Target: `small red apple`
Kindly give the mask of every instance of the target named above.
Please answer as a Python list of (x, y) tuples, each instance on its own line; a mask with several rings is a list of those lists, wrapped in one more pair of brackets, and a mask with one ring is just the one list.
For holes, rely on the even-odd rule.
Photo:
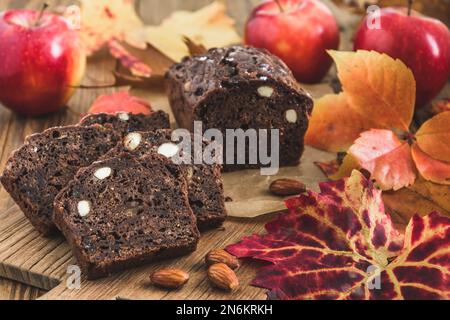
[(438, 20), (426, 17), (405, 8), (381, 8), (380, 13), (380, 27), (376, 28), (368, 19), (374, 19), (369, 15), (363, 20), (356, 34), (354, 42), (354, 49), (375, 50), (401, 60), (411, 69), (415, 77), (417, 90), (416, 106), (421, 107), (428, 104), (444, 87), (450, 75), (450, 32), (446, 25)]
[(63, 107), (75, 90), (74, 86), (78, 85), (84, 73), (86, 62), (86, 58), (81, 40), (78, 34), (64, 18), (53, 14), (30, 10), (11, 10), (0, 13), (0, 102), (12, 110), (22, 115), (33, 116), (54, 112)]
[(268, 50), (282, 59), (293, 72), (298, 81), (306, 83), (317, 83), (326, 75), (332, 63), (330, 56), (326, 53), (326, 49), (337, 49), (339, 45), (339, 29), (333, 14), (326, 5), (317, 0), (268, 0), (258, 5), (252, 12), (247, 22), (245, 30), (245, 42), (250, 45)]

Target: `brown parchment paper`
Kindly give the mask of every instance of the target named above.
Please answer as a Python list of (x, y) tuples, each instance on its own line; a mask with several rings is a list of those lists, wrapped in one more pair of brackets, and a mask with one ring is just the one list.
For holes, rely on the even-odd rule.
[(268, 190), (270, 183), (274, 180), (282, 178), (291, 178), (300, 180), (310, 189), (317, 191), (319, 182), (328, 180), (313, 162), (315, 161), (329, 161), (336, 158), (335, 154), (324, 152), (310, 147), (306, 147), (300, 165), (295, 167), (282, 167), (276, 175), (270, 176), (264, 176), (260, 174), (260, 170), (246, 170), (227, 173), (223, 173), (225, 196), (229, 197), (233, 200), (226, 203), (226, 208), (229, 216), (252, 218), (264, 214), (276, 212), (286, 209), (282, 197), (272, 195)]

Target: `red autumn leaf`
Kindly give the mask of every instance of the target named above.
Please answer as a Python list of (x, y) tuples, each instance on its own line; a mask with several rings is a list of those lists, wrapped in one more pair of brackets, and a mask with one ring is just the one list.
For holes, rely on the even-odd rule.
[(392, 189), (397, 190), (403, 187), (413, 184), (416, 178), (414, 166), (409, 145), (406, 141), (399, 140), (393, 132), (389, 130), (373, 129), (372, 130), (364, 132), (361, 135), (349, 149), (349, 153), (357, 162), (363, 168), (369, 171), (372, 176), (383, 189)]
[(111, 40), (108, 44), (110, 53), (114, 58), (118, 59), (125, 68), (129, 69), (133, 76), (142, 77), (150, 77), (152, 73), (151, 67), (144, 63), (137, 57), (133, 55), (122, 46), (119, 42), (115, 40)]
[(434, 213), (422, 218), (416, 215), (408, 224), (404, 238), (395, 229), (389, 216), (385, 213), (380, 191), (358, 171), (354, 171), (350, 178), (320, 184), (321, 193), (311, 192), (285, 201), (289, 211), (266, 225), (267, 234), (247, 237), (238, 243), (227, 247), (229, 252), (240, 258), (246, 257), (271, 262), (268, 266), (262, 267), (253, 281), (253, 285), (269, 289), (268, 297), (272, 299), (450, 299), (450, 254), (448, 249), (450, 244), (450, 219)]
[(340, 165), (337, 159), (332, 160), (327, 162), (314, 162), (315, 165), (322, 171), (324, 175), (328, 178), (333, 175), (337, 173), (340, 167)]
[(107, 113), (126, 112), (134, 114), (150, 114), (152, 111), (150, 104), (143, 100), (137, 97), (129, 95), (128, 91), (123, 91), (121, 92), (99, 96), (94, 102), (90, 108), (88, 112), (89, 114), (102, 113)]
[(450, 185), (450, 163), (437, 160), (434, 159), (421, 150), (417, 144), (412, 145), (412, 156), (418, 170), (422, 177), (429, 181), (431, 181), (440, 184)]

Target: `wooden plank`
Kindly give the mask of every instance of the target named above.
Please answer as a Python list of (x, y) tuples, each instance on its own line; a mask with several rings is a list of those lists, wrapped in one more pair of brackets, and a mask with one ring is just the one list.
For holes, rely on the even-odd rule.
[[(224, 226), (224, 230), (213, 230), (203, 234), (196, 251), (189, 255), (178, 259), (173, 259), (126, 271), (111, 277), (95, 281), (82, 280), (80, 290), (67, 288), (65, 276), (60, 285), (42, 297), (44, 299), (114, 299), (118, 297), (133, 299), (265, 299), (265, 290), (248, 286), (255, 273), (254, 265), (244, 263), (238, 270), (237, 274), (242, 284), (239, 290), (231, 295), (215, 289), (210, 285), (206, 277), (206, 271), (204, 263), (204, 257), (211, 248), (223, 247), (239, 240), (242, 236), (261, 232), (265, 222), (273, 217), (269, 215), (254, 220), (236, 219), (228, 219)], [(154, 270), (165, 266), (171, 266), (183, 269), (190, 273), (190, 279), (188, 283), (182, 290), (174, 291), (161, 290), (150, 285), (148, 279), (150, 273)]]
[(0, 300), (34, 300), (43, 295), (45, 291), (13, 281), (5, 279), (0, 279)]

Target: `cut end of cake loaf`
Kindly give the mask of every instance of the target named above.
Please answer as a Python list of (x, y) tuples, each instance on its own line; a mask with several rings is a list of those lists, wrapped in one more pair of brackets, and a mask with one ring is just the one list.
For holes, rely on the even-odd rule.
[(169, 115), (163, 111), (156, 111), (149, 115), (139, 114), (133, 114), (125, 112), (118, 112), (115, 114), (102, 113), (94, 114), (90, 114), (81, 119), (79, 124), (82, 126), (87, 126), (95, 124), (98, 124), (109, 127), (113, 129), (122, 135), (135, 131), (148, 131), (156, 129), (166, 129), (170, 128)]
[[(189, 203), (197, 219), (198, 226), (200, 230), (204, 230), (222, 225), (226, 217), (226, 213), (223, 188), (223, 184), (221, 174), (221, 166), (216, 164), (211, 165), (207, 164), (193, 164), (193, 146), (194, 144), (193, 137), (191, 137), (191, 164), (181, 164), (188, 186), (188, 191)], [(179, 141), (174, 142), (171, 138), (172, 131), (165, 129), (146, 132), (134, 132), (130, 133), (123, 138), (122, 142), (104, 156), (104, 158), (112, 157), (123, 153), (127, 153), (139, 158), (144, 157), (150, 153), (158, 153), (169, 159), (177, 154), (181, 154), (179, 145)], [(203, 140), (203, 148), (209, 143)]]
[(13, 153), (7, 162), (6, 166), (0, 179), (2, 184), (36, 229), (46, 236), (56, 230), (51, 218), (54, 198), (67, 184), (74, 176), (79, 168), (89, 165), (116, 145), (120, 138), (114, 131), (98, 125), (85, 127), (76, 126), (58, 127), (47, 129), (42, 133), (34, 134), (26, 138), (24, 145)]
[(195, 217), (188, 203), (186, 182), (179, 167), (164, 157), (157, 154), (149, 154), (139, 160), (129, 155), (124, 154), (113, 158), (97, 162), (79, 171), (75, 179), (60, 193), (55, 201), (54, 221), (69, 242), (80, 266), (90, 280), (150, 261), (183, 255), (196, 249), (199, 236)]
[[(279, 161), (281, 166), (290, 166), (298, 164), (304, 148), (303, 138), (308, 126), (308, 119), (312, 110), (313, 102), (309, 94), (300, 88), (288, 67), (277, 57), (264, 50), (246, 46), (234, 46), (225, 48), (211, 49), (206, 54), (184, 58), (182, 62), (172, 66), (166, 75), (167, 89), (172, 110), (180, 127), (186, 128), (192, 131), (194, 121), (201, 121), (203, 125), (203, 130), (214, 128), (221, 130), (224, 135), (226, 129), (279, 129), (280, 155)], [(259, 157), (256, 164), (232, 164), (224, 162), (225, 170), (231, 170), (262, 167)], [(268, 154), (272, 152), (269, 142), (268, 147)], [(249, 151), (247, 147), (247, 160)]]

